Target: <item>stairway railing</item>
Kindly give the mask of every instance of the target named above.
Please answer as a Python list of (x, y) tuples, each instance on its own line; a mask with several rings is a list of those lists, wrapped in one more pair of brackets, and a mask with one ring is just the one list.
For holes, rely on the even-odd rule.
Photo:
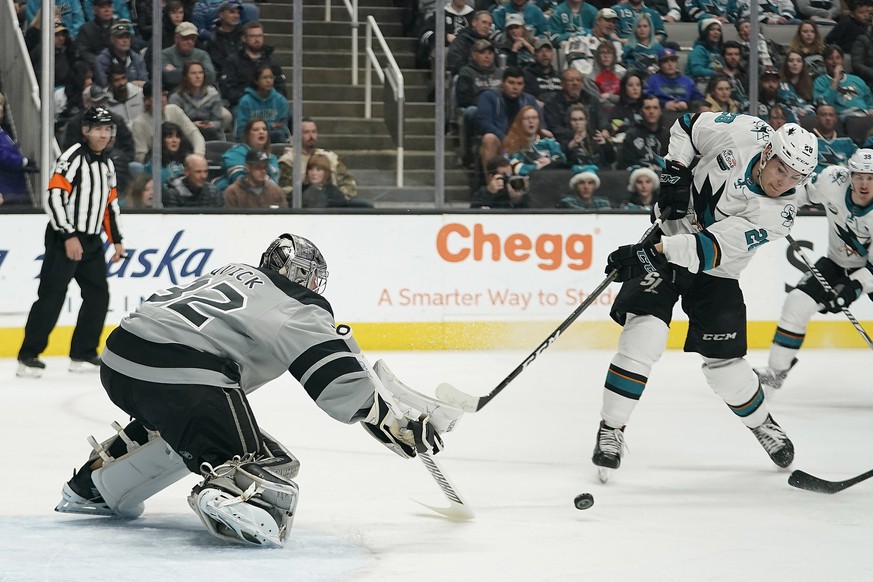
[[(405, 100), (404, 85), (404, 77), (376, 21), (372, 16), (367, 16), (365, 51), (366, 55), (365, 72), (365, 119), (372, 119), (372, 72), (374, 68), (381, 83), (385, 85), (386, 79), (392, 90), (397, 106), (395, 123), (396, 129), (395, 142), (397, 146), (396, 179), (396, 187), (403, 187), (404, 149), (404, 104)], [(373, 47), (373, 38), (374, 34), (384, 54), (387, 64), (383, 71)], [(386, 124), (389, 120), (388, 105), (386, 101), (385, 106), (385, 114)], [(389, 131), (393, 131), (389, 125)]]
[[(343, 0), (351, 21), (351, 63), (352, 85), (358, 86), (358, 30), (360, 24), (358, 20), (358, 0)], [(331, 0), (326, 0), (325, 7), (325, 22), (331, 22)]]

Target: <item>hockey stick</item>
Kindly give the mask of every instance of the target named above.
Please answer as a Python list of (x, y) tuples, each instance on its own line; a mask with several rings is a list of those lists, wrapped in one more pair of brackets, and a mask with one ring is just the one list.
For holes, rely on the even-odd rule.
[(425, 452), (417, 455), (440, 487), (445, 495), (448, 499), (450, 504), (448, 508), (444, 508), (433, 506), (414, 500), (421, 505), (446, 517), (453, 520), (463, 521), (473, 519), (474, 513), (470, 507), (457, 491), (454, 485), (443, 472), (442, 467), (429, 453)]
[[(618, 274), (618, 270), (613, 270), (607, 276), (571, 314), (519, 365), (491, 391), (485, 395), (479, 397), (463, 392), (449, 384), (440, 384), (436, 389), (435, 393), (438, 399), (443, 401), (466, 412), (476, 412), (480, 410), (498, 394), (543, 352), (555, 342), (561, 334), (569, 328), (575, 321), (602, 293), (616, 278)], [(651, 235), (657, 231), (662, 223), (662, 219), (658, 218), (640, 239), (640, 243), (647, 241)], [(661, 216), (669, 215), (672, 209), (668, 208), (662, 209)]]
[[(805, 264), (822, 287), (829, 293), (833, 293), (833, 288), (814, 265), (810, 261), (801, 247), (791, 235), (787, 235), (786, 239), (790, 246)], [(841, 310), (846, 316), (870, 348), (873, 349), (873, 341), (858, 321), (846, 306), (841, 306)]]
[(873, 470), (868, 471), (855, 477), (842, 481), (828, 481), (812, 475), (800, 470), (796, 470), (791, 473), (788, 481), (789, 485), (798, 488), (809, 491), (821, 493), (832, 494), (837, 493), (853, 485), (873, 477)]

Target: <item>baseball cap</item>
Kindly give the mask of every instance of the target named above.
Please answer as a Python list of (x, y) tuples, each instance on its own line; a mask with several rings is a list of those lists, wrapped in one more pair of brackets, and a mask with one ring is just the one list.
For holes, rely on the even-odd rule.
[(106, 5), (113, 4), (113, 0), (93, 0), (92, 5)]
[(471, 50), (474, 52), (482, 52), (488, 50), (493, 51), (495, 50), (493, 44), (489, 41), (484, 39), (480, 39), (475, 41), (473, 45)]
[(189, 22), (181, 22), (175, 29), (175, 34), (181, 36), (186, 37), (184, 36), (198, 35), (198, 31), (196, 26)]
[(678, 55), (675, 49), (666, 47), (659, 52), (659, 61), (670, 59), (678, 59)]
[(780, 77), (780, 72), (778, 68), (774, 66), (770, 65), (771, 66), (766, 66), (762, 68), (760, 75), (761, 78), (768, 76), (775, 76)]
[(67, 31), (67, 29), (61, 21), (56, 21), (54, 24), (54, 33), (56, 34), (60, 32)]
[(111, 36), (115, 36), (132, 35), (132, 30), (133, 26), (130, 20), (122, 19), (115, 22), (111, 27), (110, 32)]
[(614, 9), (606, 7), (608, 8), (603, 8), (597, 11), (595, 19), (603, 18), (608, 19), (619, 19), (618, 15)]
[(219, 11), (227, 10), (228, 9), (235, 10), (239, 10), (242, 8), (242, 4), (240, 0), (226, 0), (220, 4)]
[(245, 159), (246, 163), (261, 163), (268, 164), (270, 157), (266, 151), (257, 149), (250, 149), (247, 153)]
[(549, 39), (541, 38), (537, 38), (534, 44), (535, 50), (539, 50), (541, 48), (545, 47), (549, 47), (554, 49), (554, 45)]
[(110, 94), (108, 90), (100, 86), (96, 83), (92, 83), (86, 91), (90, 91), (88, 96), (93, 103), (98, 103), (103, 101), (109, 98)]
[(505, 28), (509, 28), (511, 26), (523, 26), (525, 25), (523, 14), (513, 13), (507, 15), (505, 19)]

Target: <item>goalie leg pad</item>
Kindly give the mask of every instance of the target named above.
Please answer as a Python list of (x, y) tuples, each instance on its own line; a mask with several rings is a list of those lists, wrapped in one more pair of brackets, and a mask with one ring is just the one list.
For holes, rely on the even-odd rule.
[(91, 478), (95, 486), (112, 512), (120, 516), (132, 518), (138, 517), (143, 511), (143, 501), (176, 482), (189, 473), (181, 457), (155, 432), (154, 437), (147, 443), (116, 459), (104, 460), (103, 465), (92, 473)]
[(231, 461), (214, 469), (204, 464), (208, 474), (203, 483), (195, 487), (188, 499), (189, 504), (212, 535), (225, 540), (251, 545), (274, 547), (282, 547), (292, 526), (300, 490), (294, 481), (273, 471), (270, 466), (277, 467), (274, 457), (257, 461), (236, 458)]

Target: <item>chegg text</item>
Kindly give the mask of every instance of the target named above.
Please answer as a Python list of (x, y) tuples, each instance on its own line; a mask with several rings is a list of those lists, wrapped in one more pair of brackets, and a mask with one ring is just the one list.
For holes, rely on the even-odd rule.
[(504, 235), (486, 232), (480, 223), (473, 224), (472, 231), (466, 224), (450, 223), (442, 227), (437, 234), (436, 245), (439, 256), (447, 262), (461, 262), (471, 259), (475, 261), (491, 260), (497, 262), (505, 259), (514, 262), (523, 262), (531, 260), (538, 260), (537, 267), (543, 270), (556, 270), (567, 260), (566, 266), (572, 270), (580, 271), (588, 268), (591, 264), (592, 248), (592, 236), (588, 234), (575, 234), (567, 235), (543, 233), (533, 238), (527, 234), (515, 233)]

